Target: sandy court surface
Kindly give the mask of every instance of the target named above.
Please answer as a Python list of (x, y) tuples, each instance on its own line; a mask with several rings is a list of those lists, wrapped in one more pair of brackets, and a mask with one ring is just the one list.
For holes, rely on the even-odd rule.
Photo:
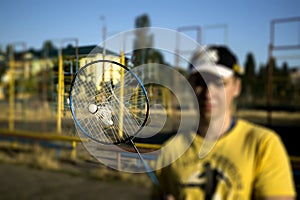
[(16, 199), (20, 200), (27, 199), (33, 200), (38, 199), (48, 200), (52, 199), (59, 200), (66, 200), (70, 199), (75, 200), (80, 199), (88, 200), (101, 199), (99, 200), (121, 199), (119, 200), (149, 199), (150, 192), (149, 187), (144, 187), (136, 183), (130, 183), (123, 181), (103, 181), (82, 176), (77, 176), (60, 172), (50, 171), (31, 168), (24, 166), (2, 163), (0, 163), (0, 200), (9, 200)]

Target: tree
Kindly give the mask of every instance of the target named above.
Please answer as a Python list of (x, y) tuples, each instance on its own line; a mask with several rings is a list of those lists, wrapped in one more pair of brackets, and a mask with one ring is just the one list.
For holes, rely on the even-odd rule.
[(284, 62), (281, 68), (275, 68), (274, 79), (274, 88), (273, 92), (280, 104), (282, 104), (286, 105), (290, 102), (292, 95), (292, 86), (289, 74), (288, 65), (288, 63)]
[(141, 15), (136, 18), (135, 25), (136, 28), (149, 27), (150, 27), (151, 23), (150, 25), (150, 20), (147, 14), (142, 14), (144, 15)]
[(261, 64), (259, 68), (260, 69), (257, 76), (257, 84), (258, 84), (262, 87), (258, 87), (257, 91), (256, 89), (256, 94), (259, 96), (264, 97), (267, 91), (267, 87), (268, 75), (268, 64)]
[(58, 54), (56, 52), (57, 50), (53, 44), (50, 40), (46, 40), (43, 44), (42, 51), (42, 56), (45, 57), (50, 57), (50, 56)]
[(12, 59), (12, 56), (15, 56), (13, 55), (14, 53), (14, 49), (13, 45), (7, 45), (6, 50), (6, 54), (8, 57), (8, 59)]
[(138, 66), (149, 62), (161, 63), (162, 65), (164, 62), (164, 58), (162, 54), (157, 50), (153, 48), (153, 35), (149, 33), (149, 29), (147, 28), (151, 26), (150, 20), (147, 14), (143, 14), (143, 15), (137, 17), (135, 23), (135, 28), (136, 28), (135, 32), (136, 38), (135, 36), (134, 46), (133, 59), (134, 66)]
[(255, 68), (256, 66), (253, 54), (252, 53), (248, 53), (246, 58), (245, 67), (245, 73), (243, 77), (243, 93), (246, 99), (246, 101), (252, 101), (252, 99), (254, 95), (254, 88), (256, 88), (256, 79)]
[(149, 51), (146, 47), (152, 46), (152, 37), (153, 36), (149, 35), (147, 27), (151, 26), (150, 25), (150, 21), (147, 15), (145, 14), (136, 18), (135, 24), (135, 28), (137, 28), (135, 31), (135, 38), (134, 45), (133, 60), (134, 66), (137, 66), (145, 63), (147, 55)]
[(245, 72), (250, 78), (254, 78), (255, 76), (255, 68), (256, 66), (253, 54), (252, 53), (248, 53), (247, 55), (245, 67)]

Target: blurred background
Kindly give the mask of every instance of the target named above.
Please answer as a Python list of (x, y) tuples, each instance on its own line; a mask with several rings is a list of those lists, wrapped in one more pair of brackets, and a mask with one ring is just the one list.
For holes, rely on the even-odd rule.
[[(177, 31), (201, 45), (212, 44), (227, 44), (236, 54), (245, 73), (242, 93), (237, 102), (236, 115), (269, 127), (278, 132), (287, 148), (292, 164), (294, 177), (299, 191), (300, 178), (300, 154), (297, 137), (300, 126), (300, 2), (296, 0), (287, 1), (279, 0), (270, 2), (264, 1), (199, 1), (195, 0), (183, 1), (110, 1), (56, 1), (30, 1), (4, 0), (0, 4), (0, 117), (0, 166), (3, 176), (0, 189), (3, 199), (13, 199), (17, 197), (22, 199), (35, 198), (39, 195), (48, 199), (62, 197), (66, 199), (88, 193), (84, 198), (94, 199), (94, 196), (106, 194), (108, 199), (117, 197), (108, 188), (130, 195), (121, 199), (145, 198), (149, 193), (150, 180), (143, 174), (134, 174), (119, 173), (106, 168), (85, 150), (76, 132), (69, 108), (69, 93), (71, 82), (75, 74), (80, 68), (90, 61), (104, 58), (117, 61), (123, 56), (121, 45), (119, 50), (109, 49), (104, 42), (117, 34), (137, 28), (156, 27)], [(150, 32), (143, 32), (133, 42), (129, 40), (137, 50), (125, 53), (125, 59), (128, 66), (133, 67), (152, 62), (163, 64), (173, 68), (186, 76), (188, 68), (187, 62), (167, 52), (155, 49), (138, 50), (139, 45), (152, 44), (154, 40)], [(174, 117), (178, 106), (173, 100), (171, 92), (164, 88), (152, 86), (147, 89), (152, 101), (163, 105), (169, 117), (165, 126), (157, 137), (138, 141), (138, 146), (141, 150), (148, 151), (159, 148), (162, 142), (175, 132), (178, 125), (178, 118)], [(116, 152), (116, 168), (121, 169), (137, 159), (127, 157)], [(174, 52), (189, 57), (194, 49), (186, 49), (182, 43), (175, 39)], [(85, 189), (77, 190), (76, 186), (80, 187), (79, 177), (85, 177)], [(63, 175), (46, 174), (50, 172), (67, 172)], [(156, 72), (145, 69), (145, 73), (155, 76)], [(123, 184), (126, 180), (136, 183), (130, 186)], [(146, 158), (153, 164), (156, 155)], [(136, 190), (135, 186), (142, 183), (144, 189)], [(58, 187), (54, 187), (53, 179), (60, 183)], [(67, 188), (68, 183), (74, 186), (73, 190)], [(139, 163), (135, 162), (133, 167), (139, 167)], [(31, 174), (30, 179), (25, 174)], [(46, 185), (41, 184), (42, 179)], [(28, 171), (35, 169), (39, 171)]]

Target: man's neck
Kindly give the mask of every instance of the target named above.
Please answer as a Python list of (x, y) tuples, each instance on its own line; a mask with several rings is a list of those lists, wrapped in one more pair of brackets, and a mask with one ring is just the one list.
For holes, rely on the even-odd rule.
[(225, 134), (229, 128), (232, 120), (232, 116), (229, 114), (225, 116), (225, 119), (219, 118), (221, 119), (210, 120), (204, 119), (200, 119), (199, 127), (198, 128), (198, 132), (197, 132), (199, 135), (208, 139), (212, 139), (213, 140), (218, 138)]

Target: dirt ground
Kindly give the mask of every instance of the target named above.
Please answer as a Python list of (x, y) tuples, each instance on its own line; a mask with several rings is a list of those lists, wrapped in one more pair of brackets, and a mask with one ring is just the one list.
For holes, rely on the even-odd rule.
[(138, 184), (129, 184), (125, 181), (106, 181), (94, 179), (84, 176), (76, 176), (71, 174), (46, 170), (37, 169), (26, 166), (4, 163), (0, 163), (0, 200), (10, 200), (14, 199), (23, 200), (28, 199), (33, 200), (38, 199), (49, 200), (56, 199), (54, 200), (83, 199), (85, 200), (112, 199), (132, 200), (137, 199), (149, 199), (149, 188), (141, 186)]
[(68, 199), (77, 200), (108, 200), (112, 199), (117, 200), (130, 200), (141, 199), (145, 200), (150, 198), (151, 185), (151, 181), (147, 174), (139, 173), (136, 174), (117, 171), (107, 167), (91, 157), (82, 150), (76, 159), (69, 158), (69, 151), (61, 152), (61, 157), (57, 158), (54, 150), (50, 149), (35, 149), (28, 145), (11, 146), (11, 143), (4, 142), (0, 142), (0, 200), (70, 200)]

